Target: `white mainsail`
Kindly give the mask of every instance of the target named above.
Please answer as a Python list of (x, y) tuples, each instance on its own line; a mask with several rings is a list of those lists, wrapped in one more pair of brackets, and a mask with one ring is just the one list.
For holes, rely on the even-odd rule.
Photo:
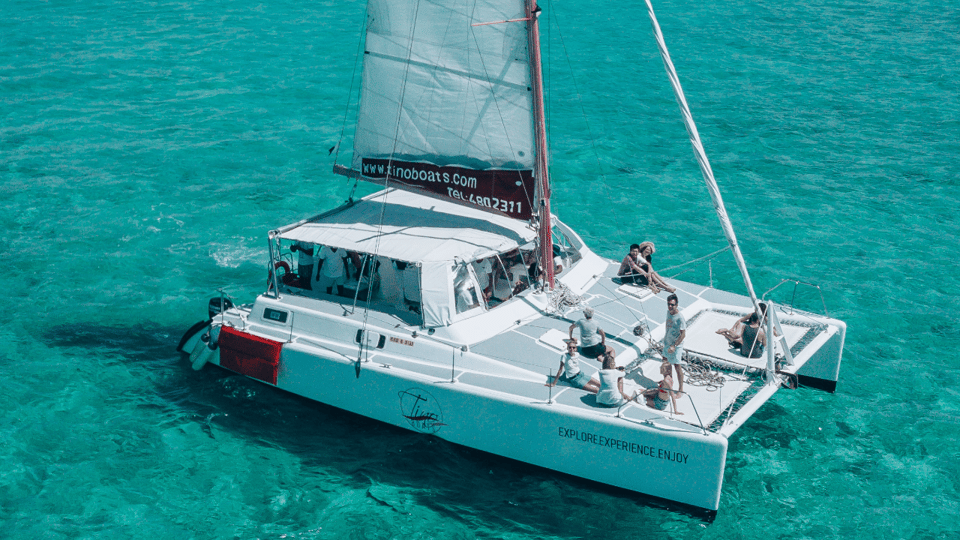
[(439, 2), (423, 0), (373, 0), (369, 1), (362, 87), (352, 167), (365, 178), (389, 180), (525, 219), (533, 212), (535, 148), (528, 29), (524, 1), (455, 0)]

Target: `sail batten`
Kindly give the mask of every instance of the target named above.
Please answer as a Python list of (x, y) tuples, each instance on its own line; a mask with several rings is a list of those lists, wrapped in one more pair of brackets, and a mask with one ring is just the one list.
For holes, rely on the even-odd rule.
[(393, 61), (402, 64), (408, 64), (427, 69), (431, 69), (437, 72), (446, 72), (452, 75), (480, 80), (490, 84), (496, 84), (519, 91), (530, 91), (530, 87), (525, 85), (516, 83), (501, 79), (502, 80), (493, 79), (463, 70), (456, 70), (448, 67), (438, 66), (401, 57), (393, 56), (377, 53), (367, 52), (367, 56), (376, 57), (384, 60)]
[[(495, 209), (521, 219), (528, 219), (533, 210), (535, 154), (530, 62), (523, 0), (500, 1), (476, 0), (455, 0), (440, 3), (421, 0), (371, 0), (368, 4), (368, 18), (361, 98), (351, 167), (365, 176), (436, 192), (457, 201)], [(491, 21), (513, 21), (500, 24), (481, 24)]]

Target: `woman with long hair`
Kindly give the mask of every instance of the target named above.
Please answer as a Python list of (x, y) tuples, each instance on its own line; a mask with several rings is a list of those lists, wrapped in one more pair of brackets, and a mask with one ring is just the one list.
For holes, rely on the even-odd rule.
[(655, 252), (655, 247), (653, 243), (649, 241), (644, 241), (639, 246), (640, 252), (639, 254), (641, 266), (646, 266), (646, 271), (649, 284), (656, 294), (659, 288), (671, 293), (677, 290), (670, 286), (654, 269), (652, 265), (652, 256)]

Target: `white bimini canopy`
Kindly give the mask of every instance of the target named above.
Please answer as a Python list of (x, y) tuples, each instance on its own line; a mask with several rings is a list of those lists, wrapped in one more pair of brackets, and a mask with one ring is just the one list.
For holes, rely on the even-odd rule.
[(534, 240), (537, 234), (523, 222), (511, 218), (408, 191), (388, 189), (366, 197), (354, 203), (279, 230), (279, 238), (328, 246), (415, 264), (419, 269), (420, 293), (424, 327), (444, 326), (483, 311), (480, 307), (460, 314), (456, 308), (455, 281), (457, 275), (472, 274), (469, 263), (478, 259), (515, 249)]
[(521, 221), (412, 192), (388, 189), (363, 198), (355, 203), (281, 229), (279, 238), (329, 246), (413, 263), (468, 261), (507, 251), (534, 240), (537, 234)]

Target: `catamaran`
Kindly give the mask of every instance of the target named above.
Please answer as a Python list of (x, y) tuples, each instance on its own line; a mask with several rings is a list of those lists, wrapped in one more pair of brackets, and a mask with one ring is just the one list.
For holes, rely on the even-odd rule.
[[(619, 263), (600, 257), (551, 212), (536, 0), (368, 1), (361, 89), (351, 163), (333, 166), (337, 174), (382, 185), (383, 190), (268, 233), (269, 277), (265, 292), (246, 304), (222, 295), (209, 301), (209, 318), (188, 329), (179, 346), (197, 370), (210, 363), (277, 388), (380, 421), (537, 466), (712, 512), (718, 510), (729, 439), (779, 389), (799, 383), (833, 391), (838, 378), (846, 325), (826, 315), (758, 299), (649, 0), (647, 4), (657, 43), (724, 233), (745, 282), (745, 296), (670, 278), (687, 324), (682, 364), (687, 377), (683, 393), (673, 384), (676, 406), (661, 410), (638, 398), (614, 407), (601, 407), (594, 394), (569, 385), (551, 386), (572, 325), (588, 306), (623, 372), (624, 393), (639, 394), (659, 382), (667, 315), (666, 294), (618, 278)], [(764, 313), (765, 353), (746, 357), (715, 332), (752, 313)], [(595, 379), (601, 364), (583, 357), (580, 367)]]

